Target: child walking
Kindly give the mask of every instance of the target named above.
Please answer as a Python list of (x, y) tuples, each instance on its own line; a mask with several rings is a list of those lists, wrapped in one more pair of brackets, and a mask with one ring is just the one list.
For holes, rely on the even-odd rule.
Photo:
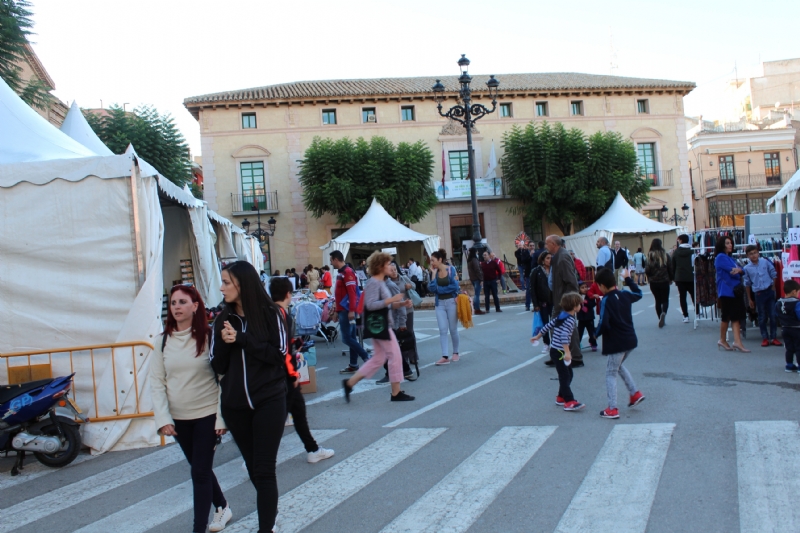
[(592, 352), (597, 352), (597, 341), (595, 335), (595, 326), (594, 324), (595, 314), (594, 310), (597, 302), (595, 298), (588, 295), (589, 285), (583, 281), (579, 281), (579, 290), (580, 294), (583, 298), (583, 302), (576, 316), (578, 323), (578, 328), (579, 340), (583, 338), (584, 332), (588, 332)]
[(639, 344), (634, 328), (631, 310), (632, 304), (642, 298), (642, 293), (626, 268), (622, 270), (621, 275), (631, 292), (617, 290), (615, 276), (613, 271), (604, 268), (597, 271), (596, 282), (604, 296), (601, 302), (599, 326), (595, 336), (599, 337), (604, 334), (603, 341), (602, 354), (608, 357), (606, 373), (606, 382), (609, 407), (599, 413), (602, 418), (619, 419), (617, 404), (617, 375), (621, 376), (630, 393), (629, 407), (636, 405), (646, 398), (638, 389), (630, 373), (623, 365), (624, 360)]
[(539, 333), (532, 338), (531, 342), (538, 341), (548, 331), (551, 335), (550, 356), (557, 370), (559, 382), (559, 390), (555, 405), (562, 406), (565, 411), (575, 411), (585, 408), (584, 404), (576, 401), (570, 387), (573, 376), (573, 371), (570, 365), (572, 358), (569, 347), (572, 335), (578, 322), (575, 316), (583, 302), (583, 297), (579, 293), (571, 292), (563, 295), (560, 302), (562, 312), (555, 318), (546, 324)]
[[(798, 306), (798, 294), (800, 290), (800, 283), (793, 280), (785, 280), (784, 287), (785, 297), (778, 300), (775, 306), (777, 317), (782, 329), (785, 348), (785, 372), (797, 372), (800, 364), (800, 306)], [(797, 357), (797, 366), (794, 362)]]

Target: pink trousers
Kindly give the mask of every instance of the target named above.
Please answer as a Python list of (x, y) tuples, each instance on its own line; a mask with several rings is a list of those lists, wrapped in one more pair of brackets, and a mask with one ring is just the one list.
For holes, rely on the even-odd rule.
[(393, 383), (398, 383), (403, 381), (402, 357), (399, 346), (393, 331), (389, 330), (391, 340), (372, 339), (374, 349), (372, 357), (360, 367), (357, 373), (360, 374), (366, 378), (370, 378), (376, 372), (388, 361), (389, 380)]

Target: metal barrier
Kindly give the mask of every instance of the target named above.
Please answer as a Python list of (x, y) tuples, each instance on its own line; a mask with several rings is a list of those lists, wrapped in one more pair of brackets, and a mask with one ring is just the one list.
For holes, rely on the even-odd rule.
[[(136, 361), (136, 347), (153, 350), (154, 346), (150, 342), (144, 341), (127, 342), (104, 344), (31, 351), (27, 351), (8, 353), (0, 353), (0, 358), (5, 358), (7, 375), (11, 376), (11, 368), (18, 368), (11, 365), (11, 358), (27, 358), (28, 367), (32, 369), (31, 358), (35, 356), (48, 356), (51, 378), (52, 374), (53, 355), (69, 354), (70, 373), (76, 373), (75, 368), (74, 353), (79, 352), (89, 352), (91, 364), (92, 384), (92, 390), (94, 401), (95, 417), (88, 417), (89, 422), (99, 422), (152, 417), (154, 412), (140, 412), (138, 381), (138, 373)], [(114, 388), (115, 407), (113, 411), (116, 415), (108, 416), (100, 416), (98, 403), (96, 367), (95, 362), (95, 351), (110, 350), (111, 364)], [(117, 349), (127, 353), (129, 348), (133, 366), (132, 374), (135, 399), (135, 413), (120, 414), (119, 399), (117, 392), (117, 370), (116, 365)], [(72, 389), (73, 397), (78, 402), (75, 384)], [(144, 357), (144, 352), (141, 352), (140, 357)]]

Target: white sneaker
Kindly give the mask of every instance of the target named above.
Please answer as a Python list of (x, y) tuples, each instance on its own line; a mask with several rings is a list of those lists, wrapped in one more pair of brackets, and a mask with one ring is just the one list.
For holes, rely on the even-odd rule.
[(285, 427), (294, 425), (293, 416), (290, 414), (289, 413), (285, 422)]
[(331, 449), (327, 449), (320, 447), (317, 451), (308, 453), (308, 463), (316, 463), (320, 461), (334, 456), (334, 451)]
[(546, 344), (543, 345), (542, 353), (549, 353), (550, 346)]
[(220, 507), (217, 508), (213, 516), (211, 524), (209, 524), (208, 529), (211, 532), (218, 532), (223, 530), (228, 522), (232, 519), (232, 512), (229, 506), (226, 506), (224, 509)]
[(683, 317), (683, 323), (689, 323), (689, 321), (690, 321), (688, 317)]

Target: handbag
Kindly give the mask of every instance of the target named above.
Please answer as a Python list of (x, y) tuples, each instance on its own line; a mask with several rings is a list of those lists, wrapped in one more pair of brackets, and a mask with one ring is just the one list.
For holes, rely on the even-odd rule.
[(413, 307), (418, 307), (422, 303), (422, 299), (415, 289), (409, 289), (408, 288), (407, 293), (408, 298), (412, 301)]
[(417, 351), (415, 334), (408, 330), (396, 330), (395, 333), (401, 352), (402, 358), (410, 364), (415, 366), (417, 377), (419, 377), (420, 373), (418, 362), (419, 360)]
[(541, 316), (540, 312), (535, 312), (533, 319), (532, 332), (532, 336), (536, 336), (541, 330), (544, 326)]
[(378, 340), (392, 340), (389, 331), (388, 318), (389, 308), (388, 307), (373, 311), (365, 308), (364, 319), (364, 339), (370, 338)]

